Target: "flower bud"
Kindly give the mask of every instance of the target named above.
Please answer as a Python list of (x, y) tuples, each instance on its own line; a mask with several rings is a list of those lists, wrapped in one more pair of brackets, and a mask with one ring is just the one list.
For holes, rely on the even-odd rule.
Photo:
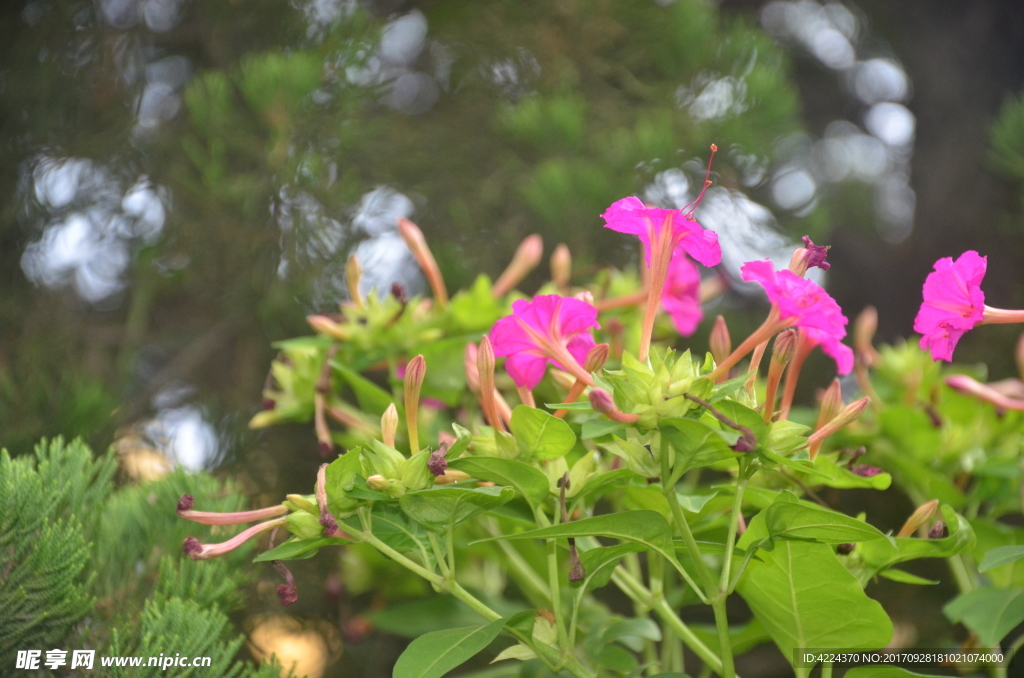
[(484, 335), (481, 339), (477, 352), (477, 366), (479, 375), (480, 395), (481, 408), (489, 424), (497, 430), (504, 430), (504, 426), (498, 412), (495, 394), (495, 358), (492, 346), (488, 336)]
[(464, 354), (464, 367), (466, 375), (467, 386), (473, 394), (478, 395), (480, 391), (479, 378), (479, 374), (477, 362), (478, 358), (478, 347), (471, 342), (467, 342)]
[(605, 415), (614, 421), (625, 423), (634, 423), (640, 419), (639, 415), (635, 414), (629, 414), (621, 412), (615, 403), (612, 395), (607, 391), (597, 387), (591, 389), (589, 396), (590, 403), (595, 410)]
[(437, 450), (436, 450), (431, 453), (428, 461), (428, 469), (433, 476), (440, 476), (445, 474), (448, 464), (445, 455), (447, 447), (443, 446)]
[(824, 439), (840, 430), (849, 424), (857, 420), (870, 403), (870, 398), (864, 397), (851, 403), (844, 408), (832, 419), (826, 424), (814, 432), (808, 439), (809, 452), (812, 459), (816, 455), (817, 451)]
[(946, 536), (946, 526), (944, 522), (940, 520), (933, 524), (928, 533), (928, 538), (934, 540), (941, 539)]
[(399, 420), (397, 409), (392, 402), (384, 412), (381, 418), (381, 427), (382, 441), (389, 447), (395, 447), (395, 441)]
[(594, 346), (588, 353), (583, 366), (586, 371), (592, 373), (598, 371), (603, 367), (609, 356), (610, 352), (610, 346), (606, 343), (602, 343)]
[(350, 339), (350, 332), (341, 324), (329, 317), (324, 315), (311, 315), (307, 317), (307, 321), (315, 332), (343, 341)]
[(406, 413), (406, 420), (410, 447), (410, 451), (414, 454), (419, 451), (418, 428), (418, 416), (420, 393), (426, 372), (425, 360), (422, 355), (418, 355), (407, 363), (404, 381), (404, 398)]
[(193, 495), (186, 494), (182, 496), (179, 500), (177, 504), (177, 510), (178, 512), (190, 510), (194, 505), (194, 499)]
[(417, 225), (405, 218), (398, 218), (398, 229), (401, 236), (419, 264), (432, 289), (437, 304), (442, 308), (448, 304), (448, 293), (439, 268), (434, 257), (427, 244), (422, 232)]
[(555, 285), (559, 290), (564, 291), (568, 289), (570, 283), (572, 270), (572, 259), (570, 249), (564, 244), (559, 244), (554, 251), (550, 260), (551, 278)]
[(605, 327), (610, 339), (610, 343), (611, 355), (617, 360), (621, 360), (624, 347), (625, 326), (618, 318), (614, 317), (608, 320)]
[(404, 285), (398, 282), (393, 282), (390, 289), (391, 295), (404, 307), (408, 302), (407, 292)]
[(1024, 400), (1012, 398), (1002, 393), (990, 385), (981, 383), (966, 375), (956, 375), (945, 378), (946, 385), (966, 395), (972, 396), (988, 402), (1002, 410), (1017, 410), (1024, 411)]
[(588, 290), (582, 290), (573, 295), (573, 298), (584, 302), (592, 306), (595, 305), (594, 295)]
[(520, 282), (540, 263), (543, 253), (543, 241), (540, 235), (533, 234), (525, 238), (517, 248), (512, 260), (493, 285), (492, 292), (495, 297), (502, 297), (509, 293)]
[(909, 537), (914, 534), (917, 530), (928, 522), (937, 513), (939, 506), (939, 501), (936, 499), (919, 506), (903, 525), (897, 536), (903, 538)]
[(318, 517), (304, 511), (290, 513), (286, 518), (286, 526), (288, 530), (301, 539), (307, 539), (319, 537), (323, 534), (323, 528)]
[(297, 509), (315, 513), (320, 510), (316, 502), (311, 501), (305, 496), (297, 494), (288, 494), (286, 497), (287, 502)]
[(318, 442), (318, 448), (321, 456), (326, 457), (333, 451), (334, 445), (330, 430), (327, 424), (325, 415), (326, 403), (324, 395), (319, 392), (314, 392), (314, 427)]
[(391, 485), (391, 481), (380, 475), (372, 475), (366, 479), (367, 487), (372, 490), (379, 491), (386, 491)]
[(869, 368), (876, 364), (879, 358), (879, 353), (873, 348), (873, 341), (878, 325), (878, 316), (877, 309), (872, 306), (866, 306), (857, 317), (854, 324), (853, 341), (856, 359), (864, 366)]
[(338, 531), (338, 526), (336, 520), (330, 511), (328, 505), (328, 500), (326, 490), (326, 471), (329, 464), (321, 464), (318, 470), (315, 492), (320, 518), (320, 523), (324, 530), (324, 534), (328, 537), (333, 537)]
[(709, 347), (716, 364), (720, 363), (726, 359), (732, 351), (731, 337), (725, 320), (723, 316), (719, 315), (716, 319), (709, 335)]
[(823, 393), (819, 405), (819, 414), (815, 428), (819, 429), (838, 415), (843, 406), (841, 385), (840, 381), (837, 377)]
[(363, 301), (360, 290), (360, 282), (362, 275), (362, 270), (357, 258), (354, 254), (350, 255), (346, 263), (345, 272), (346, 282), (349, 296), (352, 302), (358, 307), (363, 307)]
[(787, 366), (795, 354), (797, 342), (797, 330), (790, 329), (780, 333), (775, 337), (772, 357), (770, 361), (766, 385), (766, 394), (764, 405), (763, 418), (766, 423), (771, 423), (774, 416), (776, 395), (783, 375)]
[(862, 477), (873, 477), (882, 473), (883, 472), (881, 468), (875, 466), (863, 464), (849, 466), (850, 471), (855, 474)]

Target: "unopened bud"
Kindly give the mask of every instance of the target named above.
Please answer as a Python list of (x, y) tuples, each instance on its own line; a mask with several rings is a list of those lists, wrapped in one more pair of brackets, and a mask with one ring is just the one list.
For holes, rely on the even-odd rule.
[(346, 282), (349, 296), (352, 302), (358, 307), (363, 307), (363, 302), (360, 290), (360, 282), (362, 275), (362, 270), (357, 258), (354, 254), (350, 255), (346, 263), (345, 272)]
[(477, 362), (478, 358), (478, 347), (470, 341), (466, 346), (464, 354), (464, 366), (466, 377), (467, 385), (471, 392), (478, 395), (480, 391), (479, 380), (479, 374)]
[(395, 447), (395, 442), (399, 421), (399, 416), (395, 404), (391, 403), (384, 412), (381, 418), (381, 423), (382, 441), (389, 447)]
[(765, 422), (770, 424), (774, 417), (776, 394), (783, 375), (787, 366), (795, 354), (798, 336), (796, 330), (790, 329), (778, 334), (775, 339), (767, 377), (763, 416)]
[(398, 282), (393, 282), (390, 289), (391, 295), (403, 306), (408, 303), (408, 299), (405, 286)]
[(350, 338), (350, 334), (344, 326), (327, 316), (323, 315), (311, 315), (307, 317), (307, 321), (315, 332), (343, 341)]
[(437, 304), (442, 307), (446, 306), (448, 302), (448, 293), (439, 268), (434, 257), (427, 244), (422, 232), (417, 225), (405, 218), (398, 218), (398, 229), (401, 236), (419, 264), (432, 289)]
[(480, 401), (482, 410), (490, 426), (498, 430), (504, 430), (504, 426), (498, 411), (495, 387), (495, 358), (492, 346), (488, 336), (484, 335), (481, 339), (477, 351), (477, 367), (479, 376)]
[(324, 534), (328, 537), (332, 537), (338, 532), (338, 528), (336, 520), (330, 511), (328, 505), (328, 499), (326, 489), (326, 471), (329, 464), (321, 464), (318, 470), (315, 494), (319, 510), (320, 518), (320, 523), (324, 530)]
[(410, 447), (410, 451), (414, 454), (419, 451), (418, 428), (418, 417), (420, 393), (426, 372), (425, 360), (422, 355), (418, 355), (407, 363), (404, 381), (404, 399), (406, 414), (406, 421)]
[(816, 455), (817, 451), (824, 439), (840, 430), (858, 419), (870, 403), (870, 397), (864, 397), (851, 403), (841, 410), (833, 419), (813, 433), (808, 439), (809, 453), (812, 458)]
[(872, 345), (878, 326), (878, 313), (876, 308), (872, 306), (867, 306), (858, 315), (855, 321), (853, 334), (855, 355), (860, 363), (866, 367), (872, 367), (879, 360), (879, 355)]
[(841, 543), (837, 545), (836, 551), (840, 555), (847, 555), (851, 553), (855, 549), (856, 545), (855, 543)]
[(572, 268), (572, 259), (570, 249), (564, 244), (560, 244), (555, 249), (550, 260), (551, 274), (552, 281), (559, 290), (566, 290), (569, 286), (571, 278)]
[(797, 330), (791, 329), (779, 333), (774, 340), (772, 362), (775, 363), (787, 364), (793, 357), (795, 353), (797, 342)]
[(590, 403), (595, 410), (605, 415), (614, 421), (625, 423), (633, 423), (639, 420), (639, 415), (624, 413), (620, 411), (615, 403), (612, 395), (607, 391), (597, 387), (591, 389), (589, 396)]
[(432, 452), (428, 460), (428, 469), (432, 475), (436, 477), (445, 474), (448, 464), (445, 457), (446, 446)]
[(819, 405), (819, 414), (815, 428), (819, 429), (837, 416), (843, 407), (841, 385), (840, 381), (837, 377), (822, 394)]
[(296, 587), (288, 584), (282, 584), (277, 587), (277, 591), (279, 602), (283, 606), (288, 606), (298, 601), (298, 593)]
[(724, 316), (718, 315), (711, 330), (709, 337), (709, 347), (716, 364), (723, 362), (732, 352), (732, 345), (731, 338)]
[(928, 538), (934, 540), (941, 539), (946, 536), (946, 524), (941, 520), (934, 523), (929, 530), (928, 534)]
[(624, 342), (625, 326), (618, 318), (614, 317), (608, 320), (605, 327), (610, 339), (611, 355), (617, 360), (621, 360), (624, 347)]
[(585, 576), (585, 569), (580, 560), (577, 550), (576, 545), (572, 544), (569, 548), (570, 562), (570, 568), (568, 577), (570, 582), (576, 583), (582, 581)]
[(377, 491), (384, 491), (391, 487), (391, 481), (381, 475), (372, 475), (366, 479), (366, 484), (369, 489)]
[(321, 456), (326, 457), (333, 451), (334, 445), (332, 437), (326, 419), (326, 403), (324, 395), (319, 392), (314, 392), (314, 427), (318, 442), (318, 448)]
[(296, 509), (303, 510), (310, 512), (318, 512), (319, 510), (318, 505), (305, 497), (305, 496), (297, 494), (288, 494), (286, 497), (286, 501), (293, 505)]
[(938, 510), (940, 502), (936, 499), (919, 506), (903, 525), (897, 536), (904, 538), (909, 537), (915, 533), (919, 528), (928, 523)]
[(588, 290), (583, 290), (576, 293), (573, 297), (574, 298), (592, 306), (596, 303), (595, 302), (593, 294)]
[(494, 297), (502, 297), (512, 290), (520, 282), (540, 263), (543, 253), (543, 240), (539, 235), (533, 234), (525, 238), (517, 248), (512, 260), (494, 284), (492, 290)]
[(588, 353), (583, 366), (586, 371), (592, 373), (601, 369), (606, 362), (610, 354), (610, 348), (608, 343), (602, 343), (594, 346)]

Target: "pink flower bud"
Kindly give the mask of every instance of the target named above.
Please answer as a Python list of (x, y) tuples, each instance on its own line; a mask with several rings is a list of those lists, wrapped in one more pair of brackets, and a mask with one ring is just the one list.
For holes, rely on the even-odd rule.
[(348, 293), (351, 300), (357, 307), (363, 307), (363, 302), (360, 290), (360, 282), (362, 275), (362, 270), (358, 260), (354, 254), (350, 255), (346, 263), (345, 274)]
[(341, 341), (349, 340), (350, 336), (349, 330), (328, 316), (322, 315), (311, 315), (307, 317), (307, 321), (314, 331)]
[(732, 346), (731, 337), (725, 320), (723, 316), (719, 315), (716, 319), (709, 335), (709, 347), (716, 364), (725, 360), (732, 351)]
[(813, 433), (808, 439), (808, 443), (810, 455), (813, 458), (824, 439), (840, 430), (849, 424), (857, 420), (870, 403), (870, 398), (864, 397), (846, 406), (833, 419)]
[(437, 304), (442, 307), (446, 306), (448, 302), (448, 293), (442, 275), (435, 259), (427, 244), (422, 232), (417, 225), (405, 218), (399, 218), (398, 223), (398, 229), (400, 234), (419, 264), (432, 289)]
[(541, 236), (535, 234), (527, 237), (520, 243), (510, 263), (494, 284), (492, 290), (494, 297), (503, 297), (528, 275), (541, 261), (543, 253), (543, 241)]
[(906, 538), (912, 535), (921, 527), (931, 520), (938, 510), (940, 502), (936, 499), (921, 505), (914, 512), (907, 520), (901, 528), (897, 536), (902, 538)]
[(639, 420), (639, 415), (623, 413), (617, 407), (611, 394), (607, 391), (600, 388), (592, 388), (589, 395), (589, 399), (592, 406), (595, 410), (605, 415), (614, 421), (625, 423), (633, 423)]
[(559, 244), (553, 252), (550, 262), (551, 272), (551, 277), (557, 288), (562, 291), (568, 289), (570, 283), (572, 270), (572, 259), (570, 249), (564, 244)]

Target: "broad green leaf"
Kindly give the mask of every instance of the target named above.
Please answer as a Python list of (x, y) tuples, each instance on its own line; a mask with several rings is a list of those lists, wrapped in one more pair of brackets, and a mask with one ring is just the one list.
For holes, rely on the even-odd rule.
[(361, 409), (370, 414), (380, 416), (393, 401), (392, 395), (371, 381), (356, 372), (335, 358), (331, 363), (331, 367), (339, 373), (352, 390)]
[(869, 524), (834, 511), (820, 507), (786, 501), (778, 501), (767, 508), (763, 514), (771, 538), (814, 540), (831, 544), (870, 541), (878, 539), (886, 539), (885, 535)]
[(344, 513), (350, 510), (356, 501), (350, 495), (356, 483), (356, 477), (362, 474), (361, 455), (361, 449), (355, 448), (340, 456), (330, 463), (326, 471), (325, 488), (328, 499), (328, 506), (333, 513)]
[(943, 612), (952, 622), (961, 622), (969, 629), (977, 633), (981, 643), (989, 647), (996, 645), (1014, 628), (1024, 620), (1024, 588), (1000, 589), (984, 587), (959, 596), (943, 607)]
[(675, 561), (669, 524), (662, 515), (653, 511), (642, 510), (616, 513), (593, 517), (529, 531), (482, 540), (487, 541), (498, 539), (543, 539), (573, 537), (600, 536), (633, 542), (655, 551)]
[(995, 548), (987, 552), (978, 568), (980, 572), (984, 573), (994, 568), (1012, 563), (1024, 557), (1024, 545), (1010, 545)]
[(714, 395), (708, 401), (713, 404), (738, 391), (749, 381), (749, 377), (746, 373), (740, 376), (723, 382), (715, 387)]
[(958, 514), (948, 505), (943, 505), (941, 509), (950, 535), (941, 539), (895, 538), (895, 545), (888, 540), (879, 540), (858, 544), (857, 550), (866, 568), (859, 576), (865, 584), (878, 573), (901, 562), (922, 558), (947, 558), (973, 548), (975, 541), (974, 532), (967, 520)]
[(635, 655), (621, 647), (610, 645), (604, 647), (593, 659), (599, 666), (624, 674), (629, 673), (638, 667), (638, 662)]
[[(769, 551), (761, 550), (749, 563), (737, 589), (788, 660), (792, 662), (794, 648), (878, 649), (890, 643), (893, 630), (892, 623), (880, 605), (866, 596), (860, 583), (839, 561), (829, 545), (819, 543), (781, 540)], [(758, 533), (767, 533), (763, 512), (754, 517), (740, 544), (745, 549)]]
[(760, 413), (733, 400), (724, 400), (719, 402), (715, 406), (720, 412), (734, 421), (753, 430), (761, 445), (766, 445), (769, 437), (768, 427)]
[(418, 524), (410, 523), (405, 514), (396, 507), (377, 502), (373, 507), (371, 515), (371, 525), (373, 534), (386, 544), (397, 551), (402, 552), (418, 548), (427, 549), (426, 545), (423, 541), (425, 534)]
[(451, 406), (456, 405), (466, 388), (464, 361), (464, 353), (468, 338), (464, 336), (448, 338), (422, 345), (420, 350), (426, 361), (427, 369), (422, 387), (423, 396), (437, 398)]
[(586, 421), (582, 424), (581, 439), (588, 440), (602, 437), (610, 434), (614, 434), (620, 437), (624, 436), (624, 426), (622, 423), (609, 420), (599, 419), (592, 419)]
[(340, 538), (329, 538), (297, 539), (293, 538), (271, 550), (262, 553), (254, 558), (253, 562), (262, 562), (278, 560), (294, 560), (314, 557), (320, 548), (327, 546), (351, 544), (351, 540)]
[(582, 402), (564, 403), (545, 403), (545, 406), (553, 410), (564, 409), (572, 411), (593, 411), (593, 408), (589, 402), (581, 401)]
[(628, 469), (621, 468), (595, 475), (590, 478), (576, 496), (574, 506), (585, 499), (594, 495), (600, 495), (612, 490), (619, 490), (640, 477)]
[(677, 498), (681, 507), (686, 510), (693, 513), (699, 513), (710, 500), (717, 496), (717, 491), (710, 494), (692, 495), (685, 495), (677, 492)]
[(863, 666), (854, 668), (846, 672), (845, 678), (944, 678), (931, 674), (923, 674), (913, 673), (904, 669), (892, 666)]
[(448, 467), (466, 472), (474, 477), (512, 487), (524, 497), (531, 506), (535, 507), (547, 497), (549, 489), (548, 479), (542, 471), (523, 462), (495, 457), (466, 457), (450, 461)]
[(440, 678), (474, 656), (489, 645), (501, 631), (504, 625), (504, 619), (499, 619), (486, 625), (443, 630), (428, 633), (413, 640), (398, 659), (393, 670), (393, 678)]
[(509, 502), (514, 498), (515, 492), (511, 487), (486, 487), (474, 488), (443, 486), (406, 494), (400, 498), (399, 504), (404, 512), (413, 520), (427, 528), (436, 531), (445, 531), (450, 522), (456, 525), (488, 510)]
[(727, 459), (739, 457), (742, 453), (735, 452), (730, 446), (738, 440), (739, 434), (719, 430), (702, 421), (685, 418), (670, 418), (660, 420), (661, 432), (676, 451), (676, 473), (680, 472), (680, 464), (685, 470), (706, 466)]
[(880, 573), (880, 576), (897, 582), (916, 585), (935, 585), (940, 583), (939, 581), (926, 579), (902, 570), (894, 569), (888, 569)]
[(851, 472), (845, 467), (837, 465), (833, 455), (818, 455), (814, 461), (814, 468), (820, 474), (814, 482), (838, 489), (863, 488), (869, 488), (879, 490), (885, 490), (891, 485), (892, 479), (891, 474), (883, 473), (869, 477), (861, 476)]
[(530, 458), (549, 460), (565, 456), (576, 443), (576, 437), (569, 425), (564, 421), (540, 409), (519, 405), (513, 411), (510, 423), (510, 428), (523, 454)]
[(634, 637), (648, 639), (659, 643), (662, 638), (661, 630), (655, 622), (646, 618), (633, 618), (615, 621), (605, 630), (601, 637), (601, 642), (608, 643), (626, 637)]
[(769, 462), (785, 467), (793, 471), (811, 476), (818, 482), (821, 479), (828, 479), (828, 476), (814, 468), (814, 466), (808, 461), (801, 461), (787, 457), (784, 457), (766, 448), (761, 447), (758, 451), (761, 457)]
[(594, 548), (580, 554), (580, 560), (585, 572), (584, 580), (577, 582), (570, 582), (570, 586), (577, 588), (582, 587), (587, 590), (600, 588), (606, 585), (610, 579), (616, 566), (625, 555), (639, 551), (643, 547), (636, 543), (627, 543), (614, 546)]
[(526, 661), (538, 657), (531, 648), (521, 643), (517, 643), (507, 648), (497, 655), (490, 663), (493, 664), (497, 662), (512, 659), (522, 661)]
[[(729, 633), (730, 643), (733, 649), (734, 654), (738, 655), (766, 642), (770, 642), (771, 638), (761, 623), (756, 617), (745, 624), (729, 627)], [(691, 628), (698, 637), (716, 654), (720, 654), (720, 639), (716, 627), (712, 625), (700, 625), (694, 624)]]

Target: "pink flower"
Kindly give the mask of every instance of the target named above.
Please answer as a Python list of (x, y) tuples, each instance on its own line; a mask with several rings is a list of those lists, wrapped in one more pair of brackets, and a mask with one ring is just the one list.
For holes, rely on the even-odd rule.
[(848, 321), (835, 301), (825, 290), (812, 281), (803, 278), (787, 270), (776, 271), (771, 261), (765, 260), (746, 262), (740, 270), (743, 280), (760, 283), (765, 290), (769, 299), (778, 309), (780, 320), (788, 320), (787, 326), (795, 326), (818, 330), (824, 335), (834, 338), (837, 342), (846, 335), (845, 327)]
[(521, 299), (513, 303), (513, 314), (497, 321), (489, 334), (495, 356), (507, 356), (506, 369), (517, 385), (532, 389), (542, 380), (549, 362), (569, 372), (589, 385), (593, 379), (581, 366), (595, 343), (589, 329), (601, 327), (597, 321), (597, 310), (593, 305), (574, 298), (557, 295), (540, 295), (529, 301)]
[(967, 332), (983, 321), (985, 308), (985, 298), (980, 286), (986, 272), (987, 258), (979, 255), (976, 251), (966, 251), (955, 261), (949, 257), (940, 259), (935, 263), (933, 272), (927, 276), (923, 289), (923, 302), (915, 320), (914, 331), (922, 334), (920, 348), (929, 350), (933, 359), (950, 361), (958, 340)]
[(670, 263), (666, 280), (661, 299), (662, 307), (670, 314), (679, 333), (683, 336), (689, 336), (693, 334), (703, 317), (700, 295), (701, 279), (698, 269), (689, 259), (684, 252), (676, 250)]
[(852, 370), (854, 365), (854, 354), (852, 349), (843, 343), (835, 336), (814, 328), (804, 328), (809, 347), (820, 346), (823, 352), (835, 360), (838, 374), (843, 375), (849, 374)]
[(704, 229), (694, 220), (692, 211), (646, 207), (637, 197), (626, 197), (612, 204), (601, 217), (606, 221), (606, 227), (619, 232), (637, 235), (644, 244), (646, 260), (650, 266), (652, 242), (659, 238), (654, 230), (666, 227), (670, 228), (672, 248), (679, 246), (687, 253), (705, 266), (715, 266), (721, 262), (721, 250), (716, 233)]

